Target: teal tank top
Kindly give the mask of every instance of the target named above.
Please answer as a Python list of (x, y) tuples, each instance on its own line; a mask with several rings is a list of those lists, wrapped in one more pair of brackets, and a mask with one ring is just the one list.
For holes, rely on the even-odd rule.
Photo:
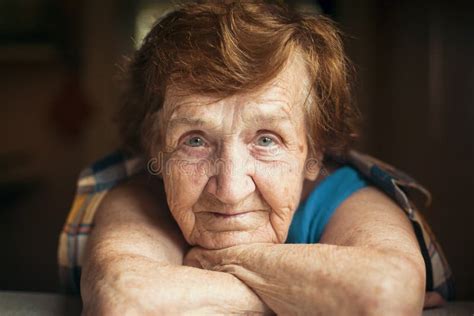
[(294, 215), (289, 231), (286, 243), (298, 243), (305, 244), (318, 243), (326, 225), (336, 209), (340, 204), (352, 194), (358, 190), (367, 186), (368, 182), (360, 175), (360, 173), (350, 166), (346, 165), (338, 169), (321, 181), (313, 190), (305, 200), (300, 203)]

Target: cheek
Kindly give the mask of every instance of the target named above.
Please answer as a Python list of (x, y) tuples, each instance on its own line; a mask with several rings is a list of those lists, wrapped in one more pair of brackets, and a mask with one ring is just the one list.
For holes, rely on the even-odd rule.
[(183, 160), (170, 160), (166, 164), (166, 169), (163, 177), (168, 205), (173, 216), (180, 227), (185, 237), (188, 238), (194, 228), (195, 220), (193, 208), (203, 191), (208, 179), (206, 174), (198, 163), (190, 163)]
[(255, 176), (255, 181), (258, 182), (259, 191), (267, 202), (275, 212), (280, 212), (279, 216), (283, 216), (282, 212), (290, 212), (295, 210), (299, 203), (302, 187), (303, 180), (302, 165), (299, 163), (291, 163), (291, 158), (287, 161), (272, 162), (271, 164), (257, 165)]
[(166, 191), (168, 199), (172, 201), (170, 208), (182, 207), (184, 205), (188, 205), (193, 199), (197, 200), (208, 180), (206, 168), (200, 161), (190, 161), (182, 159), (169, 159), (166, 163), (165, 173), (163, 177)]
[(286, 162), (285, 163), (279, 162), (263, 168), (257, 168), (256, 177), (256, 181), (263, 198), (268, 203), (272, 210), (269, 218), (271, 226), (278, 242), (282, 243), (286, 240), (288, 232), (294, 213), (298, 206), (300, 201), (303, 180), (304, 180), (301, 164), (293, 164)]

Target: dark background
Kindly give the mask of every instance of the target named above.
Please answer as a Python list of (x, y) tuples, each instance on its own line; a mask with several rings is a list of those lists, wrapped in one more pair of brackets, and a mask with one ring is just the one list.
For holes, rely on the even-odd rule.
[[(110, 119), (121, 101), (118, 80), (122, 58), (134, 50), (134, 42), (139, 41), (137, 30), (170, 5), (165, 1), (85, 0), (81, 1), (37, 0), (0, 0), (0, 252), (0, 290), (54, 291), (58, 289), (56, 251), (59, 233), (72, 201), (77, 176), (81, 168), (114, 149), (119, 143), (115, 126)], [(357, 70), (356, 100), (364, 118), (360, 148), (412, 175), (433, 192), (433, 206), (424, 212), (439, 240), (452, 267), (457, 287), (457, 300), (474, 300), (474, 214), (471, 199), (474, 195), (474, 62), (474, 10), (471, 1), (394, 1), (368, 0), (362, 1), (322, 0), (317, 2), (299, 1), (291, 4), (309, 8), (316, 8), (334, 18), (345, 33), (346, 49)]]

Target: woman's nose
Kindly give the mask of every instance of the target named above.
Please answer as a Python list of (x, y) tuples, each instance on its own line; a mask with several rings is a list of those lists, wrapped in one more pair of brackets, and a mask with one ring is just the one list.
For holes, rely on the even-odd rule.
[(255, 184), (252, 177), (251, 168), (249, 160), (245, 155), (244, 152), (234, 148), (221, 155), (221, 156), (214, 164), (214, 173), (207, 185), (207, 191), (212, 194), (222, 202), (226, 204), (236, 204), (243, 200), (253, 192), (255, 191)]

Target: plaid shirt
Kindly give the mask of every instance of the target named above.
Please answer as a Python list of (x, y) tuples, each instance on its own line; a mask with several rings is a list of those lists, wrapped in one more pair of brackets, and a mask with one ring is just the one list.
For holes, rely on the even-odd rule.
[[(76, 195), (59, 240), (58, 257), (61, 283), (64, 291), (78, 293), (83, 254), (87, 240), (94, 223), (94, 215), (102, 199), (110, 189), (128, 178), (145, 170), (145, 161), (139, 157), (130, 156), (119, 150), (104, 158), (82, 171), (79, 177)], [(409, 176), (391, 166), (372, 157), (353, 150), (349, 154), (346, 163), (351, 164), (375, 186), (382, 190), (396, 202), (405, 212), (412, 224), (425, 262), (426, 270), (426, 291), (437, 291), (446, 300), (454, 300), (454, 287), (452, 273), (440, 246), (426, 221), (415, 204), (409, 197), (415, 192), (425, 198), (425, 207), (429, 205), (431, 200), (430, 193)]]

